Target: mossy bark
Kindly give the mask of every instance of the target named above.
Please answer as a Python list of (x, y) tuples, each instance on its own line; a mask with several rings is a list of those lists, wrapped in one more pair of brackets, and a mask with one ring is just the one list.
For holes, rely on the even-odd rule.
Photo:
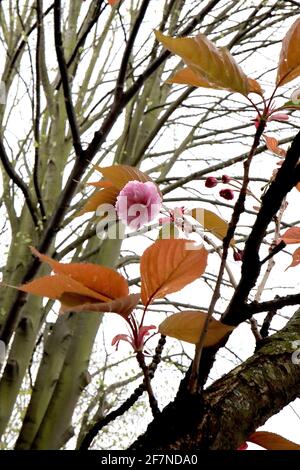
[(299, 338), (300, 326), (300, 309), (294, 316), (283, 330), (264, 341), (253, 356), (209, 387), (199, 396), (182, 393), (150, 424), (145, 434), (132, 445), (131, 450), (164, 451), (172, 450), (190, 452), (200, 450), (235, 450), (260, 426), (268, 419), (299, 396), (300, 378), (300, 365), (292, 362), (292, 355), (295, 350), (295, 346), (293, 342)]

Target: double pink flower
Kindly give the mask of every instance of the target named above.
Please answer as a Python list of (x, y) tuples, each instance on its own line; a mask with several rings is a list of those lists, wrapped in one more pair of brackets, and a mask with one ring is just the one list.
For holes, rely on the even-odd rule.
[(162, 198), (156, 185), (152, 182), (129, 181), (120, 192), (117, 198), (116, 209), (119, 219), (131, 228), (138, 229), (145, 224), (155, 219), (158, 214), (159, 214), (162, 202)]

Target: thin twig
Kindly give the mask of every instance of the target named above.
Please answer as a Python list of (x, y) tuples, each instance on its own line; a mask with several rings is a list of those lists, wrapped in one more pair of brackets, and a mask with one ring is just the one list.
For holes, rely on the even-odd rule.
[(214, 291), (205, 321), (205, 323), (198, 342), (196, 346), (195, 356), (193, 362), (189, 385), (189, 389), (191, 393), (198, 393), (198, 374), (203, 346), (205, 337), (206, 336), (209, 324), (215, 309), (216, 304), (220, 296), (220, 289), (225, 269), (229, 246), (235, 232), (240, 217), (244, 210), (244, 206), (249, 182), (249, 171), (251, 163), (259, 144), (260, 138), (263, 132), (265, 125), (265, 121), (261, 121), (256, 131), (251, 149), (247, 159), (244, 163), (244, 177), (240, 192), (234, 208), (230, 223), (229, 222), (227, 233), (223, 240), (223, 249), (220, 267)]
[[(106, 416), (95, 423), (93, 425), (84, 437), (79, 447), (80, 450), (87, 450), (96, 436), (101, 430), (104, 427), (114, 420), (118, 417), (123, 415), (127, 411), (131, 408), (138, 399), (143, 394), (146, 389), (145, 380), (134, 391), (130, 397), (118, 408), (110, 413)], [(166, 341), (166, 337), (162, 335), (161, 336), (157, 346), (155, 350), (155, 354), (151, 363), (149, 367), (149, 379), (151, 380), (155, 373), (157, 366), (161, 360), (161, 356), (164, 345)]]
[(43, 202), (39, 184), (39, 179), (38, 175), (39, 173), (40, 147), (40, 126), (41, 104), (41, 97), (40, 64), (41, 42), (41, 24), (43, 20), (42, 17), (42, 0), (36, 0), (37, 20), (37, 35), (36, 58), (36, 106), (34, 124), (35, 153), (35, 157), (33, 173), (33, 182), (39, 206), (43, 221), (46, 219), (46, 214)]
[(39, 228), (39, 223), (38, 218), (34, 204), (32, 200), (31, 195), (27, 186), (21, 177), (18, 175), (10, 162), (4, 146), (2, 141), (0, 138), (0, 159), (5, 170), (7, 174), (10, 178), (22, 192), (24, 196), (26, 204), (31, 215), (33, 221), (36, 228)]

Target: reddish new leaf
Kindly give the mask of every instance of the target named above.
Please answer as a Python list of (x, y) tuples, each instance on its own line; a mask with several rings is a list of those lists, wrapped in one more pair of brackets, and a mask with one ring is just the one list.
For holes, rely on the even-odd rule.
[(179, 290), (202, 275), (205, 270), (207, 263), (207, 252), (205, 248), (191, 249), (192, 245), (191, 241), (183, 239), (172, 239), (168, 240), (158, 240), (145, 251), (142, 256), (140, 265), (142, 286), (141, 297), (143, 305), (147, 305), (155, 299), (164, 297), (166, 295)]
[(287, 270), (289, 268), (294, 267), (300, 264), (300, 247), (296, 249), (292, 256), (292, 263), (285, 269)]
[(300, 227), (291, 227), (285, 232), (281, 238), (286, 244), (293, 244), (300, 243)]
[(283, 85), (298, 77), (300, 74), (300, 50), (299, 46), (300, 42), (300, 18), (296, 20), (287, 33), (282, 43), (282, 47), (279, 60), (276, 83), (278, 85)]
[[(200, 336), (205, 325), (207, 314), (200, 311), (184, 311), (173, 314), (165, 319), (159, 326), (159, 331), (161, 334), (194, 344), (198, 343)], [(226, 325), (212, 318), (209, 323), (208, 329), (204, 341), (203, 346), (206, 347), (212, 346), (219, 343), (226, 335), (234, 329), (234, 327)]]
[(113, 6), (114, 6), (118, 3), (119, 3), (120, 0), (107, 0), (110, 5)]
[(247, 441), (252, 442), (268, 450), (300, 450), (300, 445), (293, 442), (277, 434), (271, 432), (263, 431), (257, 431), (248, 438)]

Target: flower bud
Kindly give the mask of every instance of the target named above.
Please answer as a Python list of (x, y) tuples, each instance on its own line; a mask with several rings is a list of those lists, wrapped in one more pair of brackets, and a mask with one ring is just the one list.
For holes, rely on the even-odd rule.
[(233, 256), (234, 260), (237, 261), (242, 261), (243, 257), (243, 251), (238, 249), (234, 251)]
[(234, 193), (231, 189), (227, 188), (225, 189), (220, 190), (219, 195), (223, 198), (227, 200), (230, 200), (234, 199)]
[(222, 183), (225, 184), (229, 183), (231, 180), (231, 178), (227, 175), (222, 175)]
[(276, 113), (272, 115), (268, 118), (268, 121), (287, 121), (289, 120), (289, 116), (285, 113)]
[(214, 177), (211, 176), (207, 178), (205, 182), (205, 186), (208, 188), (212, 188), (216, 186), (218, 184), (218, 180)]

